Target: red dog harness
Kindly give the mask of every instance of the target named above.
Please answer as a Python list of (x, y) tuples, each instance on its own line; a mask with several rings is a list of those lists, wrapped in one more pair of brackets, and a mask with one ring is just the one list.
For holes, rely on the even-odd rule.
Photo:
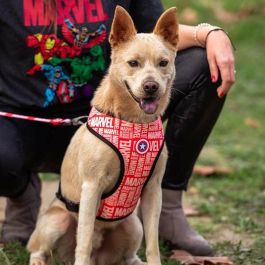
[[(132, 123), (101, 113), (92, 107), (87, 123), (87, 127), (89, 131), (108, 145), (117, 153), (120, 161), (120, 174), (117, 182), (111, 191), (103, 195), (97, 215), (97, 219), (112, 221), (124, 218), (131, 214), (134, 210), (141, 195), (142, 190), (151, 176), (163, 146), (164, 140), (163, 129), (162, 122), (160, 118), (152, 122), (142, 124)], [(65, 199), (59, 198), (66, 203), (68, 209), (73, 210), (72, 206), (68, 207), (69, 201)]]

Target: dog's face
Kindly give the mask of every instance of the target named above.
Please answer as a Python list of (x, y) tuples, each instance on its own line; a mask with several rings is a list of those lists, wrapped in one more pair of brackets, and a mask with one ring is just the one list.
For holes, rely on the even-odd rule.
[(149, 34), (144, 33), (136, 34), (136, 30), (132, 21), (128, 13), (122, 7), (117, 7), (110, 36), (110, 41), (112, 48), (112, 62), (110, 71), (127, 90), (127, 92), (146, 114), (161, 114), (167, 104), (171, 87), (175, 74), (175, 60), (178, 38), (178, 28), (175, 8), (166, 11), (159, 19), (153, 32)]

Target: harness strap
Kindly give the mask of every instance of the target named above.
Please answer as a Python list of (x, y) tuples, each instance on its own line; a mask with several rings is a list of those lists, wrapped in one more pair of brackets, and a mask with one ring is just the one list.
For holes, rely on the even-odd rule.
[(57, 199), (58, 199), (64, 203), (67, 209), (68, 210), (72, 212), (74, 212), (78, 213), (79, 211), (79, 203), (76, 203), (72, 201), (67, 199), (67, 198), (62, 195), (61, 188), (61, 182), (59, 182), (58, 192), (57, 190), (56, 195)]

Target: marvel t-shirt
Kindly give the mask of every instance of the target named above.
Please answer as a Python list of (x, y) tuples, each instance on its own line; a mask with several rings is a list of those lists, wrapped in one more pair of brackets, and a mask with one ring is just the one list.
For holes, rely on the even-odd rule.
[[(41, 110), (45, 113), (66, 113), (77, 110), (88, 109), (90, 101), (109, 64), (110, 52), (108, 37), (116, 5), (121, 5), (129, 11), (132, 16), (139, 31), (151, 31), (156, 20), (162, 11), (161, 1), (136, 0), (132, 1), (86, 0), (57, 0), (56, 10), (48, 10), (44, 0), (0, 0), (0, 85), (0, 110), (12, 109), (21, 113), (29, 111), (33, 112)], [(56, 21), (56, 29), (51, 21)]]

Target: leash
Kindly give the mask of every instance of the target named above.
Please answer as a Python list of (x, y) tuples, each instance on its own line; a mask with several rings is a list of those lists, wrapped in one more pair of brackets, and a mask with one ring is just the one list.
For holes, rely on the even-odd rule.
[(81, 125), (87, 121), (88, 116), (81, 116), (70, 119), (54, 118), (53, 119), (43, 118), (32, 116), (31, 116), (16, 114), (8, 112), (4, 112), (0, 111), (0, 116), (2, 116), (10, 118), (25, 119), (23, 120), (34, 121), (39, 122), (48, 123), (54, 126), (76, 126)]

